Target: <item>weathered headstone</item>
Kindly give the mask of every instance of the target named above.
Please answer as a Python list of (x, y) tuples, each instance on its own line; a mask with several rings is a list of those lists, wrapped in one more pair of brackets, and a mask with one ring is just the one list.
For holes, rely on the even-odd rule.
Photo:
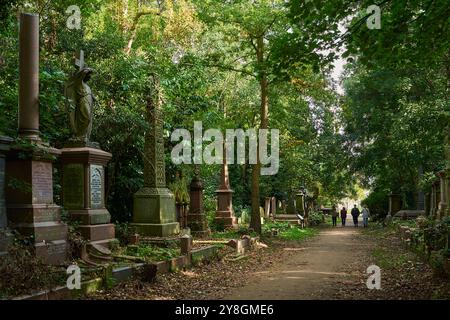
[(88, 240), (90, 244), (108, 246), (115, 237), (114, 225), (110, 223), (111, 217), (105, 205), (105, 168), (113, 155), (100, 149), (99, 144), (90, 141), (90, 134), (92, 127), (92, 114), (95, 99), (87, 83), (93, 70), (87, 67), (84, 60), (84, 52), (80, 51), (79, 58), (75, 60), (76, 71), (66, 83), (65, 94), (68, 105), (70, 125), (72, 132), (72, 137), (61, 151), (62, 172), (62, 198), (64, 208), (69, 212), (71, 219), (80, 223), (79, 230), (84, 239)]
[(277, 204), (276, 206), (277, 202), (276, 197), (271, 197), (271, 208), (270, 215), (272, 218), (275, 217), (275, 216), (277, 212)]
[(188, 216), (188, 226), (191, 230), (192, 235), (195, 237), (205, 237), (209, 235), (210, 231), (208, 227), (206, 215), (203, 208), (203, 185), (199, 175), (198, 167), (196, 167), (194, 176), (191, 181), (190, 186), (190, 206)]
[(7, 228), (7, 217), (5, 203), (5, 154), (9, 151), (11, 142), (13, 141), (13, 139), (5, 136), (0, 136), (0, 257), (6, 254), (9, 246), (12, 244), (13, 236)]
[(144, 158), (144, 187), (134, 195), (133, 220), (133, 225), (138, 233), (149, 236), (164, 237), (175, 235), (179, 233), (180, 227), (177, 221), (174, 196), (166, 186), (165, 171), (165, 164), (163, 132), (163, 117), (161, 109), (161, 99), (159, 91), (159, 82), (155, 75), (151, 79), (151, 90), (149, 98), (147, 102), (147, 119), (150, 124), (150, 128), (145, 135)]
[(8, 220), (13, 228), (23, 235), (31, 237), (34, 244), (35, 254), (46, 263), (59, 264), (65, 260), (67, 251), (67, 226), (60, 221), (60, 207), (53, 203), (53, 161), (61, 152), (42, 143), (39, 136), (39, 31), (39, 16), (34, 14), (22, 13), (20, 17), (20, 62), (19, 107), (19, 139), (11, 147), (6, 159), (6, 203)]
[(232, 202), (232, 197), (233, 191), (230, 186), (229, 180), (228, 167), (226, 157), (226, 147), (224, 143), (224, 154), (221, 175), (221, 182), (219, 188), (216, 192), (217, 196), (217, 209), (215, 218), (215, 222), (220, 225), (224, 226), (226, 228), (237, 228), (237, 220), (234, 213)]

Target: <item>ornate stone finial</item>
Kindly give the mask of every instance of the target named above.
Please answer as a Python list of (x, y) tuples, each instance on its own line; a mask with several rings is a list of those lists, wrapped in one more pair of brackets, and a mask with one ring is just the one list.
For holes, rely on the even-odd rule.
[(79, 54), (78, 58), (75, 58), (75, 65), (78, 69), (68, 80), (65, 85), (65, 89), (64, 93), (66, 100), (66, 108), (69, 115), (70, 125), (73, 136), (70, 143), (76, 146), (87, 146), (98, 147), (98, 144), (94, 143), (90, 143), (90, 137), (92, 129), (92, 123), (93, 107), (96, 100), (90, 88), (86, 83), (89, 81), (94, 70), (86, 66), (84, 59), (84, 52), (82, 49)]

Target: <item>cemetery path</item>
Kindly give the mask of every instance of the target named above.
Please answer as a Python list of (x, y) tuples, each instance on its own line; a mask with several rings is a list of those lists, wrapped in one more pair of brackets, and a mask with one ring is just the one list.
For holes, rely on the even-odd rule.
[(282, 262), (276, 264), (270, 270), (255, 272), (250, 275), (251, 279), (246, 286), (234, 290), (224, 299), (249, 300), (263, 300), (268, 299), (285, 300), (308, 299), (331, 299), (336, 298), (337, 290), (342, 283), (348, 283), (361, 282), (358, 278), (358, 270), (349, 270), (348, 266), (354, 264), (369, 253), (371, 244), (361, 235), (361, 228), (356, 228), (352, 226), (323, 229), (316, 237), (304, 242), (301, 247), (291, 248), (284, 248), (287, 258)]

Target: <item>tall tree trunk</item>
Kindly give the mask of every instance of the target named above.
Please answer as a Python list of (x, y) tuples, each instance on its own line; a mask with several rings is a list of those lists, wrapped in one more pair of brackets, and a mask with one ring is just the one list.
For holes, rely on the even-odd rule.
[[(268, 82), (264, 62), (264, 36), (257, 37), (257, 60), (259, 68), (260, 94), (261, 101), (260, 118), (260, 129), (268, 129), (268, 109), (269, 105), (268, 98)], [(250, 227), (254, 229), (257, 233), (261, 233), (260, 204), (260, 194), (259, 189), (261, 164), (258, 149), (257, 163), (252, 166), (252, 184), (251, 182), (252, 192), (251, 197), (252, 211)]]

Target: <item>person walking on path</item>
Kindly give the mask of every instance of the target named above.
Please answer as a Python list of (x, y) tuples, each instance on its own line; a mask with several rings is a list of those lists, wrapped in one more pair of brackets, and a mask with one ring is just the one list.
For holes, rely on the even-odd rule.
[(337, 210), (335, 206), (333, 206), (331, 212), (331, 214), (333, 226), (337, 226), (337, 220), (338, 214)]
[(360, 214), (360, 210), (358, 209), (356, 204), (355, 203), (353, 210), (352, 208), (351, 214), (353, 218), (354, 226), (357, 227), (358, 227), (358, 218)]
[(344, 207), (343, 207), (340, 212), (342, 226), (344, 227), (346, 222), (347, 212), (346, 208)]
[(370, 214), (369, 210), (366, 205), (363, 208), (362, 212), (363, 222), (363, 226), (364, 228), (368, 227), (368, 219)]

